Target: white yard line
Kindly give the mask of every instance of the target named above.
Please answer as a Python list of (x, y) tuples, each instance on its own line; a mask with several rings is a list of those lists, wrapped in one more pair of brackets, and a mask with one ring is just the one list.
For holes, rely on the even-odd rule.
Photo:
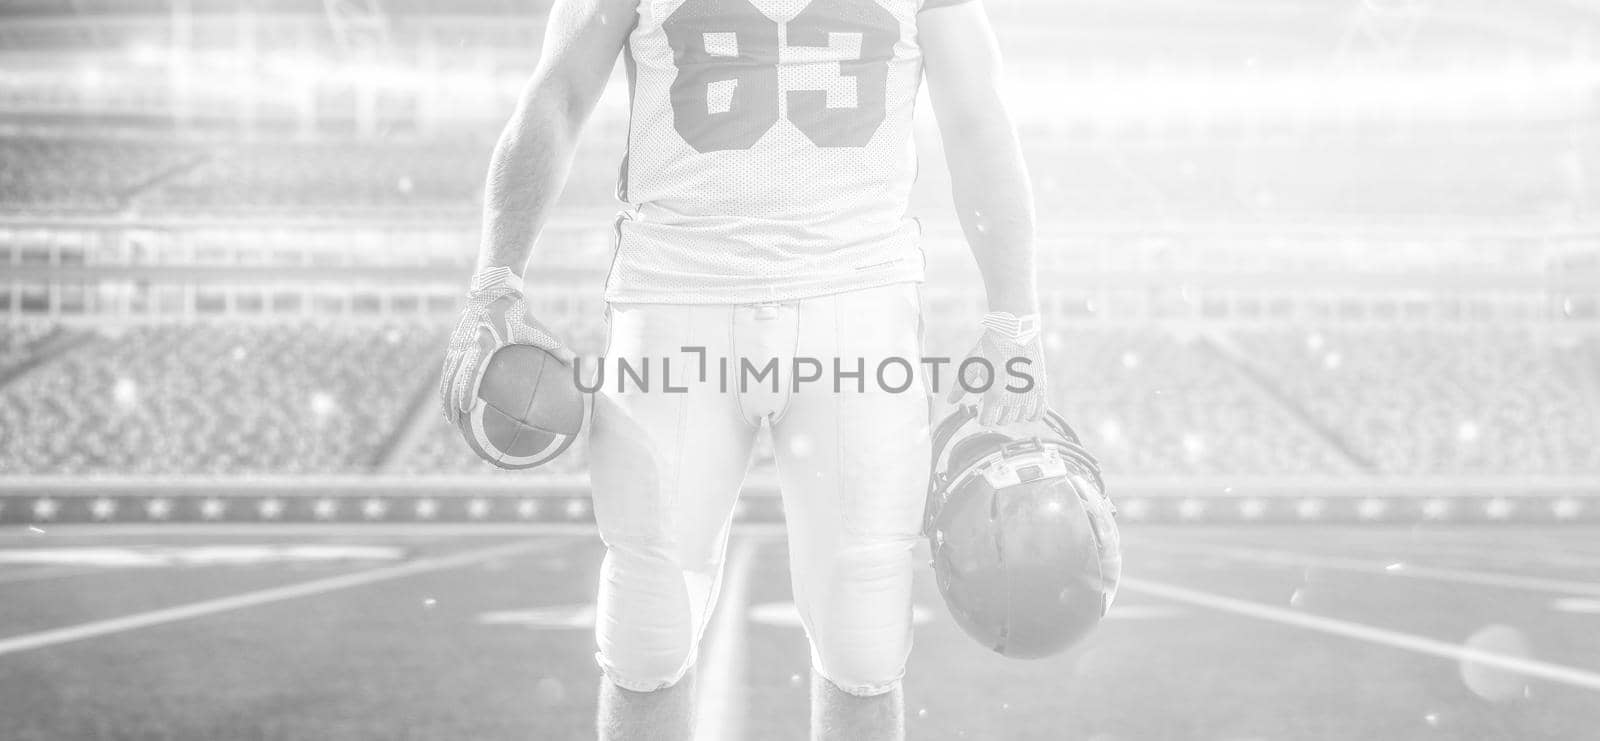
[(1125, 577), (1121, 582), (1122, 589), (1155, 597), (1283, 625), (1291, 626), (1425, 655), (1465, 662), (1592, 691), (1600, 691), (1600, 673), (1468, 647), (1425, 637), (1317, 615), (1150, 580)]
[(66, 627), (0, 639), (0, 656), (14, 653), (150, 627), (298, 598), (470, 565), (491, 559), (517, 555), (541, 548), (544, 544), (536, 542), (518, 542), (469, 550), (448, 555), (420, 559), (406, 563), (250, 592)]
[(695, 735), (696, 741), (736, 741), (744, 738), (743, 728), (746, 709), (744, 671), (747, 656), (746, 637), (749, 580), (759, 542), (750, 538), (742, 538), (735, 545), (726, 568), (722, 590), (697, 673), (697, 703), (699, 719)]
[(89, 568), (78, 566), (59, 566), (55, 567), (47, 567), (18, 569), (12, 572), (0, 572), (0, 584), (34, 582), (89, 574), (106, 573), (113, 573), (113, 569), (103, 568)]
[(1369, 560), (1317, 555), (1291, 551), (1196, 544), (1141, 542), (1137, 547), (1191, 554), (1209, 555), (1261, 564), (1287, 566), (1306, 566), (1335, 570), (1546, 593), (1600, 597), (1600, 583), (1420, 565), (1411, 563), (1407, 558)]
[(1396, 549), (1395, 544), (1367, 543), (1358, 546), (1367, 557), (1411, 560), (1413, 556), (1425, 558), (1437, 557), (1478, 561), (1489, 559), (1503, 566), (1545, 566), (1587, 568), (1600, 568), (1600, 556), (1583, 554), (1548, 546), (1531, 546), (1498, 542), (1482, 542), (1472, 545), (1462, 543), (1448, 544), (1433, 544), (1421, 542), (1409, 542)]

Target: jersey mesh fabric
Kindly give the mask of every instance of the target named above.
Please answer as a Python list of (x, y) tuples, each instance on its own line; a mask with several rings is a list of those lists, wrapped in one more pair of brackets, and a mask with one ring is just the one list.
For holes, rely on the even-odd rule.
[[(792, 300), (921, 279), (924, 268), (917, 223), (906, 213), (916, 166), (911, 124), (923, 70), (915, 19), (925, 0), (640, 0), (638, 22), (628, 41), (632, 112), (621, 196), (631, 207), (619, 221), (616, 252), (606, 291), (607, 301), (637, 303), (749, 303)], [(806, 112), (791, 110), (825, 93), (827, 116), (876, 109), (876, 97), (882, 96), (882, 119), (859, 144), (819, 145), (794, 120)], [(706, 106), (690, 115), (717, 114), (748, 139), (723, 148), (692, 145), (680, 131), (685, 106)], [(853, 23), (877, 23), (878, 49), (870, 51), (867, 32), (837, 32)], [(883, 75), (882, 90), (861, 74), (863, 57)], [(814, 27), (797, 32), (802, 12)], [(709, 83), (693, 76), (708, 69)], [(776, 49), (762, 49), (775, 36)], [(807, 34), (791, 45), (791, 35)]]

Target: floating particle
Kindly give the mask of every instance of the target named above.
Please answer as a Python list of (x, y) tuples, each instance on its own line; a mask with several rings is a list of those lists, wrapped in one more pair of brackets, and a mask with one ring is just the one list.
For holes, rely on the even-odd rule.
[[(1509, 701), (1526, 695), (1527, 685), (1526, 676), (1470, 655), (1463, 658), (1458, 666), (1461, 679), (1470, 691), (1482, 698), (1495, 702)], [(1471, 652), (1524, 660), (1530, 658), (1532, 653), (1529, 641), (1522, 631), (1506, 625), (1491, 624), (1481, 628), (1468, 637), (1463, 646)]]

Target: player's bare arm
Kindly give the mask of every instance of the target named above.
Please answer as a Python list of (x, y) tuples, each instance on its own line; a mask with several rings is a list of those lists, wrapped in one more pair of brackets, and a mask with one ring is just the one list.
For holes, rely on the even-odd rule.
[[(983, 4), (972, 2), (922, 12), (918, 22), (928, 85), (953, 182), (953, 196), (960, 223), (983, 278), (990, 312), (982, 337), (971, 355), (988, 359), (998, 379), (980, 402), (980, 420), (988, 426), (1040, 419), (1047, 403), (1045, 367), (1039, 339), (1033, 196), (1017, 133), (1001, 92), (1001, 54)], [(1006, 377), (1008, 365), (1033, 378), (1032, 385)], [(958, 385), (949, 397), (953, 403), (965, 395)]]
[(536, 238), (554, 201), (559, 197), (567, 177), (580, 131), (607, 83), (631, 26), (637, 0), (557, 0), (551, 10), (539, 65), (519, 97), (518, 104), (500, 136), (489, 167), (485, 196), (482, 239), (477, 269), (505, 267), (520, 276), (524, 270)]
[(525, 87), (495, 149), (487, 176), (481, 245), (467, 306), (449, 342), (439, 391), (445, 417), (454, 424), (468, 406), (483, 363), (497, 348), (509, 344), (530, 344), (550, 351), (562, 360), (570, 362), (574, 355), (530, 314), (522, 294), (522, 275), (550, 208), (563, 189), (581, 129), (607, 83), (632, 24), (636, 0), (557, 0), (549, 14), (539, 66)]

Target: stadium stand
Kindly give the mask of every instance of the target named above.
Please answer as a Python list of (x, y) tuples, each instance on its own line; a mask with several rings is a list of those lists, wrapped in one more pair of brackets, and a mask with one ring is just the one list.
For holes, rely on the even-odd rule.
[(153, 210), (246, 211), (252, 210), (331, 211), (358, 208), (410, 208), (459, 209), (476, 205), (483, 182), (482, 162), (487, 160), (487, 150), (465, 145), (447, 147), (379, 145), (273, 143), (222, 149), (203, 164), (163, 184), (140, 199), (140, 205)]
[(198, 148), (162, 141), (28, 137), (0, 138), (0, 208), (7, 210), (108, 210), (120, 208), (138, 190), (204, 159), (207, 155)]
[(20, 321), (8, 324), (0, 334), (0, 385), (4, 384), (12, 375), (44, 360), (51, 347), (74, 334), (70, 330), (45, 321)]
[(419, 387), (416, 358), (431, 357), (444, 336), (412, 327), (209, 324), (171, 324), (102, 330), (91, 340), (0, 388), (0, 474), (219, 474), (345, 472), (367, 470)]
[[(1483, 328), (1461, 331), (1369, 328), (1314, 331), (1235, 329), (1220, 343), (1192, 330), (1074, 326), (1047, 336), (1056, 403), (1093, 447), (1109, 471), (1152, 476), (1550, 473), (1600, 473), (1600, 427), (1593, 407), (1600, 341), (1555, 343), (1527, 331)], [(0, 386), (0, 474), (191, 473), (361, 473), (390, 458), (389, 472), (405, 474), (474, 474), (494, 471), (471, 453), (438, 414), (431, 395), (447, 327), (434, 320), (378, 324), (173, 323), (100, 330)], [(0, 374), (73, 330), (32, 321), (10, 324), (0, 334)], [(604, 324), (596, 318), (554, 315), (550, 322), (582, 355), (595, 356), (604, 348)], [(582, 441), (553, 465), (516, 476), (583, 473), (587, 457)], [(929, 355), (952, 355), (970, 336), (951, 330), (929, 338)], [(771, 444), (763, 437), (754, 460), (758, 472), (771, 467)], [(404, 451), (385, 451), (403, 425), (415, 429)]]
[(1074, 329), (1053, 336), (1051, 367), (1056, 405), (1080, 430), (1109, 471), (1155, 475), (1217, 474), (1348, 474), (1358, 468), (1320, 440), (1309, 429), (1216, 356), (1199, 336), (1155, 328), (1139, 330)]
[(1382, 474), (1585, 473), (1600, 471), (1600, 420), (1581, 385), (1596, 371), (1581, 343), (1555, 343), (1525, 329), (1474, 328), (1466, 331), (1377, 328), (1354, 330), (1262, 330), (1234, 333), (1242, 348), (1309, 416), (1345, 437), (1375, 463)]

